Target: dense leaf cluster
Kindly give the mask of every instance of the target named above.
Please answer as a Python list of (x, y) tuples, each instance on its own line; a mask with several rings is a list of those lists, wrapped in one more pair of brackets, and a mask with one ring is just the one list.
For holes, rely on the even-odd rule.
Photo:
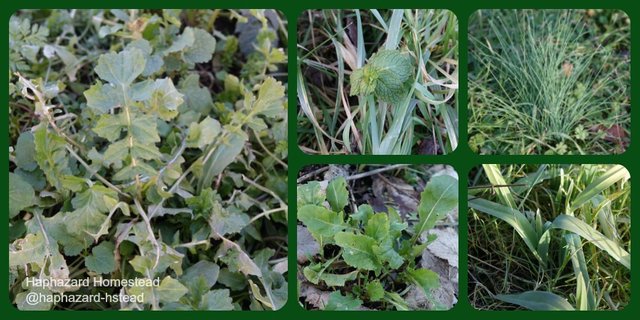
[[(286, 52), (286, 25), (275, 11), (265, 10), (40, 10), (18, 12), (11, 17), (9, 26), (10, 110), (10, 174), (9, 257), (10, 297), (19, 309), (93, 309), (268, 310), (280, 308), (287, 299), (286, 264), (287, 247), (286, 160)], [(47, 295), (96, 293), (142, 295), (145, 301), (126, 303), (27, 303), (26, 296), (33, 292)], [(31, 285), (27, 278), (63, 280), (93, 278), (159, 280), (159, 286), (129, 285), (115, 287)]]
[(340, 176), (330, 181), (324, 191), (320, 182), (314, 181), (297, 187), (297, 216), (320, 246), (320, 253), (313, 257), (309, 257), (310, 263), (302, 268), (302, 272), (306, 280), (314, 285), (332, 292), (323, 310), (357, 310), (363, 308), (409, 310), (410, 308), (403, 296), (408, 292), (406, 286), (416, 286), (422, 289), (428, 300), (431, 295), (431, 290), (439, 286), (439, 276), (436, 272), (422, 267), (416, 263), (429, 243), (436, 239), (429, 235), (426, 241), (421, 241), (421, 235), (435, 226), (437, 221), (443, 218), (458, 205), (457, 180), (446, 175), (431, 178), (421, 195), (420, 203), (417, 211), (418, 221), (410, 226), (393, 207), (387, 207), (388, 212), (377, 212), (368, 204), (360, 205), (354, 213), (345, 216), (345, 208), (349, 203), (349, 195), (345, 178)]

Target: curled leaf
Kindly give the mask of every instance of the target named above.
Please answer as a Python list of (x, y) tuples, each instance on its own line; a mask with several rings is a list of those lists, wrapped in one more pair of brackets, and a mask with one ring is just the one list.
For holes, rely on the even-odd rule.
[(379, 99), (386, 102), (391, 103), (401, 99), (404, 94), (408, 92), (412, 78), (415, 72), (415, 65), (409, 53), (396, 50), (387, 50), (383, 49), (374, 54), (365, 66), (354, 71), (351, 76), (351, 95), (368, 95), (373, 94)]

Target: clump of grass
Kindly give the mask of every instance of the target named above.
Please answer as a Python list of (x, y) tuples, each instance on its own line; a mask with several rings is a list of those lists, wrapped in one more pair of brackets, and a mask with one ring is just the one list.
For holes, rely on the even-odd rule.
[[(458, 85), (457, 72), (457, 19), (452, 12), (444, 10), (310, 10), (302, 13), (298, 21), (298, 73), (297, 78), (299, 109), (297, 120), (298, 126), (298, 144), (304, 152), (316, 154), (434, 154), (451, 152), (458, 144), (456, 94)], [(381, 61), (372, 62), (376, 54), (383, 51), (397, 53), (396, 57), (408, 55), (409, 62), (405, 64), (414, 66), (414, 70), (406, 69), (402, 79), (408, 81), (402, 85), (386, 82), (397, 87), (391, 96), (379, 96), (384, 90), (374, 90), (360, 82), (366, 90), (352, 90), (353, 74), (371, 64), (377, 64)], [(358, 74), (372, 74), (375, 67)]]
[(470, 146), (475, 151), (487, 154), (584, 154), (621, 153), (626, 148), (630, 123), (628, 85), (628, 69), (623, 65), (628, 63), (627, 41), (629, 36), (628, 19), (622, 12), (615, 18), (623, 21), (623, 27), (601, 30), (591, 17), (597, 12), (572, 10), (480, 10), (472, 17), (469, 28), (470, 37), (469, 128)]
[(522, 307), (537, 310), (618, 310), (627, 306), (630, 300), (631, 258), (630, 253), (630, 191), (629, 172), (620, 165), (484, 165), (471, 173), (469, 195), (469, 298), (473, 306), (479, 309), (502, 310)]

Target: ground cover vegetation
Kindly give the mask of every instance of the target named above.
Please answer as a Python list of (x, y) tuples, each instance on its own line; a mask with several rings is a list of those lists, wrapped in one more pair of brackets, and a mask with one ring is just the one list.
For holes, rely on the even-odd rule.
[[(111, 309), (132, 310), (269, 310), (281, 308), (287, 299), (287, 185), (286, 50), (287, 44), (286, 21), (278, 12), (267, 10), (25, 10), (16, 12), (9, 20), (9, 268), (9, 292), (12, 303), (22, 310), (102, 310)], [(123, 302), (85, 301), (71, 302), (27, 301), (29, 293), (47, 296), (105, 294), (141, 295), (143, 300)], [(126, 284), (122, 286), (72, 286), (66, 279), (98, 278), (159, 280), (159, 285)], [(44, 285), (34, 285), (29, 279), (54, 280)]]
[(628, 171), (620, 165), (496, 165), (488, 164), (473, 170), (470, 175), (468, 237), (469, 285), (469, 300), (475, 308), (486, 310), (507, 310), (525, 308), (535, 310), (621, 310), (629, 304), (631, 289), (631, 211), (630, 177)]
[(456, 16), (448, 10), (310, 10), (302, 13), (298, 19), (297, 78), (298, 102), (297, 126), (299, 147), (306, 153), (315, 154), (446, 154), (455, 149), (458, 143), (458, 120), (456, 95), (458, 86), (458, 26)]
[(314, 167), (303, 170), (297, 189), (298, 246), (297, 250), (299, 299), (302, 306), (308, 309), (333, 310), (390, 310), (449, 309), (457, 302), (457, 211), (458, 201), (457, 176), (452, 169), (442, 166), (392, 166), (344, 166)]
[(479, 10), (471, 16), (469, 24), (469, 98), (469, 145), (473, 151), (483, 154), (611, 154), (624, 152), (630, 143), (630, 20), (624, 12), (612, 10)]

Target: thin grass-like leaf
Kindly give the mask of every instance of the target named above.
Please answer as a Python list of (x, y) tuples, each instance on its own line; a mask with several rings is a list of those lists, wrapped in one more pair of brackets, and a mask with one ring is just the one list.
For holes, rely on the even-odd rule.
[[(492, 185), (503, 186), (507, 184), (506, 180), (504, 178), (501, 173), (500, 168), (497, 164), (483, 164), (483, 168), (485, 171), (487, 177)], [(511, 192), (510, 188), (506, 187), (498, 187), (494, 189), (498, 197), (503, 204), (513, 209), (516, 208), (515, 201)]]
[(621, 180), (627, 180), (630, 178), (630, 174), (624, 166), (620, 165), (615, 165), (586, 187), (573, 201), (570, 209), (573, 211), (580, 207), (592, 199), (592, 198), (611, 186)]
[(387, 33), (387, 38), (384, 47), (386, 49), (392, 50), (396, 49), (400, 41), (401, 37), (401, 25), (404, 13), (404, 10), (398, 9), (394, 9), (389, 24), (388, 32)]
[(366, 51), (364, 43), (363, 29), (361, 16), (360, 14), (360, 10), (355, 10), (356, 14), (357, 26), (357, 42), (356, 46), (357, 50), (356, 49), (357, 55), (357, 68), (361, 68), (364, 64), (365, 59), (366, 55)]
[(618, 243), (620, 242), (620, 237), (616, 225), (615, 218), (612, 211), (611, 204), (611, 200), (607, 199), (603, 195), (598, 195), (591, 200), (593, 205), (597, 208), (597, 212), (596, 212), (598, 224), (600, 228), (603, 232), (606, 237), (615, 242)]
[(535, 185), (540, 183), (544, 181), (555, 177), (559, 175), (559, 170), (547, 170), (548, 165), (541, 165), (536, 172), (526, 175), (526, 176), (515, 181), (515, 186), (511, 187), (511, 191), (517, 195), (524, 193), (526, 191), (530, 191)]
[(564, 298), (551, 292), (543, 291), (529, 291), (517, 294), (497, 295), (494, 297), (499, 300), (518, 305), (534, 311), (548, 311), (557, 310), (572, 311), (576, 309)]
[(619, 245), (602, 234), (587, 224), (575, 217), (566, 215), (560, 215), (553, 221), (552, 228), (565, 230), (577, 234), (599, 248), (605, 251), (613, 258), (627, 268), (631, 270), (631, 259), (630, 254)]
[(569, 248), (572, 262), (577, 284), (576, 287), (576, 298), (577, 308), (580, 310), (596, 310), (597, 305), (594, 293), (592, 288), (588, 271), (588, 268), (582, 248), (582, 244), (579, 236), (575, 234), (571, 233), (565, 235), (565, 239)]
[(469, 207), (476, 210), (486, 213), (506, 222), (514, 228), (524, 241), (531, 251), (538, 259), (542, 260), (537, 251), (539, 239), (533, 227), (525, 215), (521, 212), (498, 203), (478, 198), (469, 201)]
[(455, 111), (454, 109), (447, 105), (441, 105), (440, 108), (443, 118), (448, 137), (451, 151), (456, 150), (458, 143), (457, 121)]
[(385, 31), (385, 32), (388, 31), (388, 27), (386, 23), (380, 13), (377, 9), (371, 9), (372, 14), (373, 14), (376, 19), (380, 24)]
[(298, 98), (300, 106), (303, 112), (311, 122), (313, 125), (314, 132), (321, 152), (325, 154), (329, 152), (328, 151), (322, 135), (323, 134), (327, 135), (322, 128), (318, 122), (311, 108), (310, 102), (307, 93), (304, 78), (300, 70), (300, 67), (298, 66), (297, 78)]

